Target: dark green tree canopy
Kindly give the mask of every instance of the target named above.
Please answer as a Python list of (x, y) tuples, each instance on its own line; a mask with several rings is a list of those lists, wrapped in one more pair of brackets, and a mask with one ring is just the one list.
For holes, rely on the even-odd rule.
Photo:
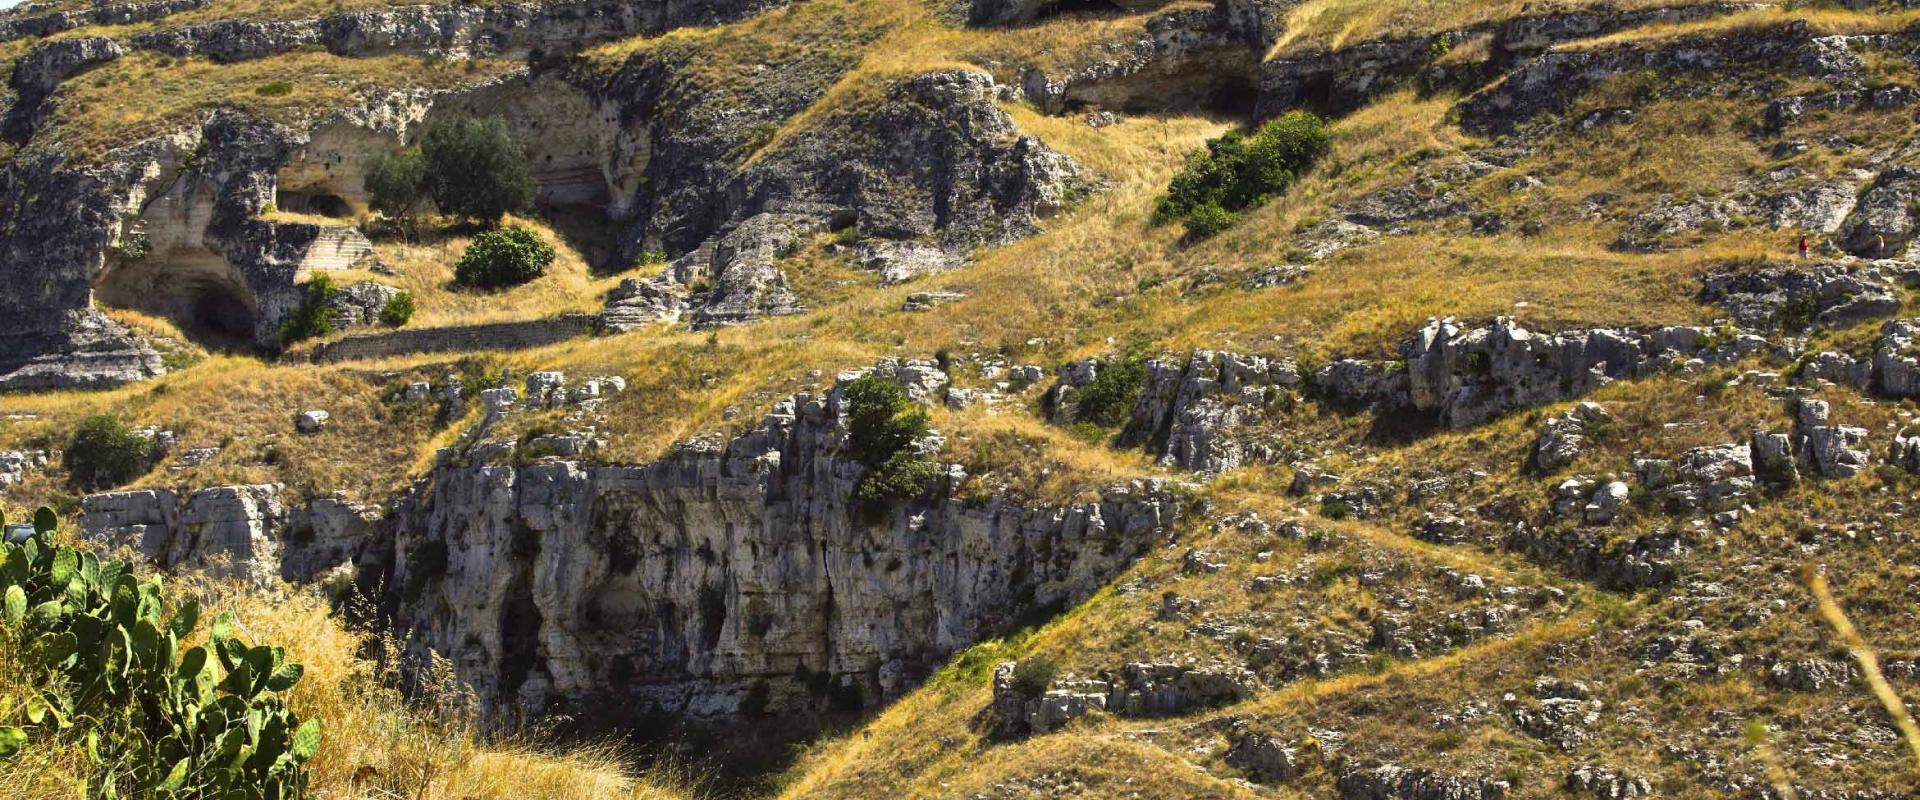
[(399, 152), (379, 155), (370, 163), (363, 185), (372, 208), (390, 219), (403, 220), (411, 218), (417, 211), (427, 192), (427, 166), (420, 148), (410, 148)]
[(502, 117), (466, 117), (436, 124), (426, 133), (421, 150), (429, 193), (442, 213), (459, 216), (483, 225), (496, 225), (503, 215), (528, 211), (534, 203), (535, 185), (526, 154), (513, 139)]

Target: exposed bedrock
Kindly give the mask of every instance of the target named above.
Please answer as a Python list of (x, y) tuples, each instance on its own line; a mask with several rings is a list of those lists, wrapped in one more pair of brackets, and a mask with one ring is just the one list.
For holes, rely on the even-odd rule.
[[(1352, 111), (1389, 92), (1410, 86), (1422, 90), (1456, 89), (1467, 93), (1513, 69), (1523, 72), (1534, 58), (1557, 58), (1548, 52), (1554, 45), (1642, 26), (1679, 23), (1755, 8), (1746, 3), (1703, 3), (1629, 10), (1596, 10), (1530, 15), (1428, 35), (1364, 41), (1330, 50), (1307, 50), (1267, 60), (1261, 67), (1258, 117), (1270, 117), (1299, 106), (1335, 115)], [(1452, 52), (1476, 44), (1484, 41), (1483, 56), (1457, 57)]]
[(958, 265), (972, 249), (1006, 244), (1037, 232), (1041, 220), (1066, 208), (1073, 200), (1097, 187), (1074, 160), (1019, 132), (1006, 112), (996, 104), (996, 84), (990, 76), (973, 71), (946, 71), (915, 76), (890, 85), (880, 103), (842, 110), (775, 146), (735, 179), (727, 194), (736, 198), (728, 218), (740, 221), (765, 212), (806, 215), (836, 228), (855, 225), (863, 241), (858, 248), (861, 264), (893, 282)]
[(1149, 19), (1135, 39), (1105, 47), (1107, 57), (1062, 68), (1027, 67), (1020, 77), (1021, 91), (1027, 99), (1050, 114), (1091, 107), (1131, 113), (1184, 109), (1206, 110), (1230, 116), (1245, 116), (1255, 105), (1260, 60), (1277, 28), (1257, 9), (1223, 1), (1208, 7), (1173, 9)]
[(151, 0), (150, 2), (94, 3), (90, 8), (42, 13), (36, 13), (29, 4), (16, 8), (12, 14), (0, 19), (0, 42), (29, 37), (43, 37), (86, 26), (124, 25), (157, 20), (178, 13), (206, 6), (212, 0)]
[[(314, 272), (353, 267), (373, 257), (373, 247), (347, 221), (367, 209), (363, 181), (372, 158), (416, 141), (434, 120), (462, 114), (501, 113), (532, 161), (539, 203), (559, 221), (625, 231), (619, 249), (629, 254), (679, 241), (688, 253), (710, 238), (721, 258), (700, 257), (672, 271), (683, 283), (667, 289), (666, 318), (688, 312), (703, 326), (733, 324), (796, 309), (775, 262), (812, 231), (858, 226), (857, 261), (891, 281), (958, 266), (973, 249), (1007, 243), (1038, 231), (1040, 221), (1098, 186), (1073, 161), (1020, 132), (995, 101), (997, 86), (984, 74), (958, 70), (917, 76), (890, 85), (881, 101), (831, 113), (743, 166), (748, 151), (690, 133), (707, 127), (659, 126), (651, 115), (663, 98), (641, 84), (581, 84), (554, 73), (510, 76), (458, 91), (388, 93), (325, 117), (303, 131), (219, 111), (181, 132), (111, 151), (98, 165), (70, 166), (54, 156), (21, 157), (6, 170), (6, 188), (22, 198), (0, 210), (9, 223), (0, 242), (31, 256), (9, 260), (0, 270), (31, 271), (38, 292), (0, 297), (2, 366), (78, 351), (67, 317), (90, 315), (92, 299), (169, 316), (196, 335), (225, 346), (277, 347), (280, 324), (303, 297), (298, 283)], [(72, 385), (111, 384), (158, 371), (118, 366), (93, 377), (75, 371)], [(270, 208), (341, 218), (339, 225), (281, 223), (261, 216)], [(35, 381), (61, 382), (60, 370), (39, 369)], [(715, 290), (687, 292), (693, 282)]]
[(725, 23), (783, 4), (775, 0), (695, 0), (688, 2), (609, 0), (568, 0), (544, 3), (529, 2), (482, 5), (451, 4), (404, 6), (343, 12), (323, 17), (285, 21), (227, 20), (137, 34), (131, 38), (132, 46), (179, 56), (204, 56), (223, 63), (262, 58), (304, 47), (318, 46), (336, 55), (360, 57), (397, 53), (429, 53), (455, 57), (486, 56), (546, 58), (564, 56), (599, 42), (646, 33), (660, 33), (681, 26)]
[(15, 143), (28, 142), (49, 111), (48, 101), (63, 81), (118, 59), (124, 55), (124, 48), (113, 39), (102, 37), (79, 37), (39, 44), (15, 61), (9, 83), (15, 94), (0, 124), (0, 135)]
[[(568, 710), (603, 725), (667, 717), (721, 723), (856, 709), (894, 696), (916, 684), (960, 648), (1010, 629), (1022, 619), (1082, 602), (1172, 528), (1180, 510), (1169, 485), (1142, 480), (1105, 490), (1097, 500), (1061, 505), (1030, 503), (1001, 493), (967, 500), (953, 495), (966, 476), (952, 466), (921, 496), (874, 518), (861, 512), (853, 496), (863, 468), (844, 454), (846, 431), (839, 391), (823, 397), (800, 394), (775, 406), (758, 427), (731, 440), (697, 439), (657, 463), (620, 465), (516, 455), (514, 443), (489, 441), (441, 454), (438, 467), (390, 505), (385, 520), (370, 509), (330, 498), (293, 508), (277, 486), (216, 487), (182, 496), (166, 490), (139, 490), (86, 497), (82, 527), (96, 542), (133, 548), (159, 565), (257, 580), (308, 580), (356, 565), (361, 587), (385, 586), (388, 611), (416, 656), (432, 650), (449, 659), (491, 709)], [(912, 388), (941, 375), (895, 367), (893, 377)]]
[[(1302, 456), (1271, 436), (1273, 425), (1306, 392), (1339, 406), (1367, 407), (1418, 427), (1464, 428), (1479, 425), (1509, 412), (1579, 398), (1616, 380), (1643, 377), (1672, 370), (1691, 371), (1777, 351), (1775, 343), (1755, 333), (1680, 326), (1645, 329), (1594, 329), (1546, 333), (1531, 331), (1504, 317), (1471, 328), (1449, 319), (1432, 321), (1400, 345), (1400, 361), (1338, 360), (1307, 376), (1288, 360), (1226, 352), (1197, 351), (1186, 357), (1165, 357), (1148, 361), (1143, 388), (1116, 440), (1119, 445), (1144, 447), (1166, 465), (1215, 474), (1246, 464), (1286, 462)], [(1910, 382), (1905, 335), (1913, 329), (1907, 322), (1887, 322), (1876, 363), (1865, 364), (1861, 386), (1877, 377), (1884, 393), (1898, 398)], [(1104, 365), (1096, 360), (1063, 365), (1047, 403), (1054, 422), (1076, 422), (1078, 392), (1094, 382)], [(1879, 286), (1863, 284), (1859, 294), (1830, 293), (1810, 306), (1813, 321), (1832, 308), (1848, 314)]]
[[(855, 263), (891, 283), (958, 267), (978, 248), (1003, 245), (1038, 232), (1044, 220), (1100, 186), (1072, 159), (1021, 133), (996, 101), (1000, 87), (984, 73), (954, 69), (892, 81), (876, 101), (834, 110), (769, 146), (748, 162), (752, 151), (722, 136), (738, 126), (652, 126), (646, 139), (637, 131), (617, 141), (613, 160), (620, 168), (611, 214), (629, 216), (623, 239), (628, 254), (658, 247), (678, 257), (658, 278), (632, 282), (614, 294), (606, 314), (609, 326), (621, 329), (689, 316), (699, 328), (737, 324), (800, 310), (777, 263), (819, 231), (853, 229), (859, 236), (852, 253)], [(596, 91), (597, 96), (623, 96), (621, 119), (643, 118), (655, 103), (667, 114), (691, 114), (668, 95), (654, 95), (645, 76), (658, 65), (629, 67), (616, 82)], [(623, 200), (622, 191), (637, 182), (649, 188)]]
[(951, 652), (1012, 625), (1023, 614), (1083, 600), (1144, 548), (1173, 518), (1172, 500), (1148, 483), (1111, 490), (1101, 501), (1065, 507), (1030, 507), (1002, 497), (974, 505), (949, 496), (951, 479), (928, 501), (894, 512), (876, 525), (862, 522), (851, 498), (861, 470), (838, 456), (837, 401), (802, 396), (775, 409), (757, 430), (723, 445), (692, 449), (652, 465), (595, 467), (565, 462), (523, 467), (448, 464), (396, 506), (393, 585), (420, 593), (400, 603), (400, 618), (416, 647), (430, 647), (451, 658), (484, 697), (537, 708), (551, 699), (635, 714), (664, 711), (686, 719), (718, 719), (854, 708), (894, 696), (936, 668)]
[(1583, 50), (1548, 52), (1521, 64), (1492, 85), (1467, 100), (1461, 106), (1461, 124), (1472, 133), (1508, 134), (1536, 119), (1566, 112), (1575, 99), (1611, 80), (1637, 74), (1659, 75), (1662, 80), (1648, 89), (1653, 98), (1740, 96), (1768, 100), (1784, 77), (1817, 80), (1844, 90), (1864, 87), (1863, 53), (1884, 50), (1901, 56), (1916, 50), (1916, 33), (1912, 30), (1863, 36), (1818, 35), (1803, 22), (1792, 22), (1768, 28), (1689, 36), (1651, 42), (1631, 42)]

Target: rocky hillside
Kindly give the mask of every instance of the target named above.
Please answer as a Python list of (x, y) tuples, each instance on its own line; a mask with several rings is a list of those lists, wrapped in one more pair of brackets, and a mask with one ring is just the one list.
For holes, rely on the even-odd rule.
[[(639, 741), (634, 760), (711, 761), (715, 792), (771, 797), (1321, 797), (1402, 800), (1556, 797), (1909, 798), (1920, 780), (1920, 305), (1920, 13), (1901, 2), (1731, 3), (1666, 0), (761, 1), (331, 2), (59, 0), (0, 14), (0, 57), (11, 64), (0, 130), (0, 506), (55, 505), (91, 545), (263, 592), (325, 593), (353, 626), (397, 637), (396, 671), (451, 674), (495, 727)], [(376, 190), (390, 159), (460, 121), (497, 119), (527, 168), (530, 201), (504, 221), (555, 251), (543, 275), (510, 288), (472, 289), (455, 269), (489, 234), (435, 207), (402, 219)], [(1168, 202), (1241, 153), (1265, 153), (1277, 119), (1327, 137), (1203, 229)], [(75, 435), (105, 414), (124, 429), (132, 468), (103, 479)]]

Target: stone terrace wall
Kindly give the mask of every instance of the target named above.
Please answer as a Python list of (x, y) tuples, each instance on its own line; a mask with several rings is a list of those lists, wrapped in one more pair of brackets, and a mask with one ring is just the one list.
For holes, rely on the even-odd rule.
[(598, 316), (590, 314), (570, 314), (542, 320), (406, 330), (374, 335), (355, 336), (319, 346), (307, 358), (318, 364), (425, 353), (518, 350), (534, 348), (591, 335), (597, 331)]

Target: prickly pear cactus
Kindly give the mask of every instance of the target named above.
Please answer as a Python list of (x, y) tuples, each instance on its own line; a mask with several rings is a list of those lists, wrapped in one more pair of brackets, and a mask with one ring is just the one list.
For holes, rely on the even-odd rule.
[(198, 797), (276, 800), (303, 796), (306, 781), (305, 766), (320, 745), (318, 722), (302, 721), (284, 705), (284, 695), (304, 674), (279, 646), (249, 645), (233, 635), (233, 621), (224, 615), (212, 620), (208, 643), (182, 649), (200, 625), (201, 607), (192, 601), (170, 611), (159, 577), (141, 581), (126, 563), (55, 543), (56, 514), (44, 507), (34, 515), (34, 534), (17, 543), (0, 541), (0, 636), (14, 637), (38, 692), (20, 709), (0, 707), (0, 767), (27, 749), (53, 741), (83, 742), (94, 769), (86, 794), (96, 797)]

